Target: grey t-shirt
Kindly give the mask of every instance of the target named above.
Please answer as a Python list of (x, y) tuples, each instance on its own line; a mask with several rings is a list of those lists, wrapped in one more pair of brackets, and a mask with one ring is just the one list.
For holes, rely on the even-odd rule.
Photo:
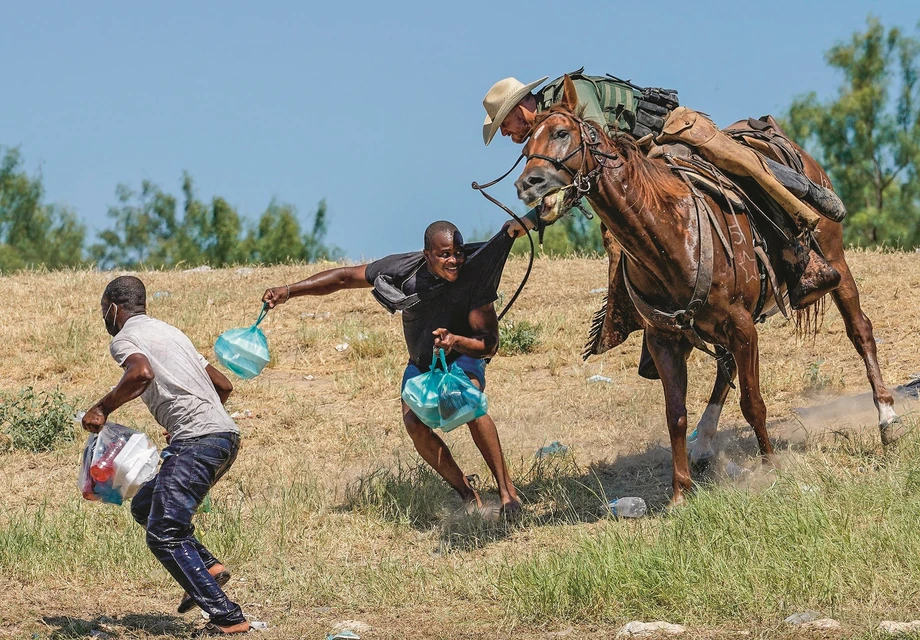
[(239, 433), (239, 429), (224, 408), (206, 371), (207, 361), (194, 347), (186, 335), (178, 329), (166, 323), (144, 315), (128, 318), (121, 331), (112, 340), (109, 351), (120, 367), (129, 356), (139, 352), (147, 357), (155, 377), (141, 397), (157, 422), (167, 430), (173, 442), (209, 434), (229, 432)]

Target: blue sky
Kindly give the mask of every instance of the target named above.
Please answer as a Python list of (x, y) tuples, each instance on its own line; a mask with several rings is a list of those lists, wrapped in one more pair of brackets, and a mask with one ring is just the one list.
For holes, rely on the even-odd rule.
[[(10, 2), (0, 12), (0, 55), (5, 75), (0, 101), (0, 146), (19, 146), (29, 171), (42, 171), (49, 201), (69, 204), (95, 233), (109, 224), (105, 215), (120, 181), (136, 187), (145, 178), (178, 195), (182, 170), (191, 172), (202, 199), (221, 194), (253, 221), (273, 197), (295, 204), (305, 219), (325, 197), (332, 215), (329, 239), (354, 260), (417, 248), (427, 222), (445, 217), (466, 232), (498, 227), (506, 216), (469, 187), (505, 172), (520, 150), (500, 136), (487, 148), (481, 143), (482, 97), (494, 81), (512, 74), (524, 83), (584, 66), (589, 74), (613, 73), (642, 85), (678, 88), (682, 104), (707, 112), (722, 126), (744, 117), (781, 112), (796, 95), (813, 90), (823, 97), (832, 96), (840, 80), (825, 64), (823, 54), (832, 45), (863, 29), (869, 13), (915, 34), (920, 14), (916, 0), (811, 2), (778, 0), (767, 11), (750, 2), (531, 2), (154, 2)], [(509, 182), (493, 193), (517, 207)]]

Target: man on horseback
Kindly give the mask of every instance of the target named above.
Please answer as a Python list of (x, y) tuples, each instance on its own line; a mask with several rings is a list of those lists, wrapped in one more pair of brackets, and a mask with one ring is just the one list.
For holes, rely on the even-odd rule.
[[(819, 218), (815, 211), (836, 222), (841, 222), (846, 212), (843, 204), (833, 191), (811, 181), (800, 172), (772, 159), (740, 132), (749, 126), (733, 125), (728, 131), (739, 135), (734, 137), (720, 130), (704, 115), (678, 105), (676, 91), (641, 87), (612, 77), (586, 76), (579, 70), (570, 75), (576, 89), (582, 118), (602, 126), (608, 135), (631, 135), (652, 156), (665, 154), (684, 155), (694, 152), (726, 173), (754, 181), (752, 187), (762, 189), (785, 213), (794, 226), (787, 235), (782, 252), (790, 303), (796, 309), (804, 308), (838, 286), (841, 275), (810, 247), (805, 237), (817, 225)], [(536, 114), (547, 109), (562, 98), (562, 77), (538, 89), (545, 81), (545, 77), (525, 85), (513, 78), (507, 78), (496, 83), (485, 96), (483, 104), (487, 113), (483, 128), (483, 140), (487, 146), (499, 130), (518, 144), (524, 143), (529, 135)], [(618, 301), (609, 298), (605, 331), (616, 335), (588, 347), (589, 353), (600, 353), (624, 340), (628, 333), (640, 327), (622, 319), (630, 314), (614, 309)], [(786, 140), (771, 117), (751, 122), (750, 127)], [(611, 275), (619, 258), (619, 250), (602, 227), (605, 247), (611, 260)], [(518, 222), (508, 225), (508, 234), (517, 235), (524, 233)], [(530, 212), (525, 220), (533, 226), (537, 224), (536, 212)]]

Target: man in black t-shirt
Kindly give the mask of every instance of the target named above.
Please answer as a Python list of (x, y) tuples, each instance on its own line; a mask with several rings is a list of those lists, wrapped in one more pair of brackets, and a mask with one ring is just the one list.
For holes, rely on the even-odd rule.
[[(444, 349), (448, 362), (455, 362), (479, 389), (485, 389), (485, 358), (493, 357), (498, 347), (498, 322), (493, 304), (497, 297), (494, 273), (495, 259), (474, 259), (468, 264), (461, 234), (453, 224), (439, 220), (425, 229), (425, 251), (389, 256), (368, 264), (327, 270), (296, 283), (267, 289), (262, 298), (270, 308), (301, 295), (325, 295), (342, 289), (375, 287), (375, 296), (391, 310), (402, 308), (403, 327), (410, 358), (401, 385), (428, 369), (434, 350)], [(480, 498), (454, 460), (447, 446), (435, 432), (422, 423), (403, 401), (402, 408), (404, 424), (419, 454), (472, 507), (483, 507)], [(468, 423), (473, 439), (494, 476), (505, 513), (520, 511), (520, 502), (507, 470), (495, 424), (489, 414)], [(489, 248), (507, 256), (512, 240), (502, 231), (489, 244)]]

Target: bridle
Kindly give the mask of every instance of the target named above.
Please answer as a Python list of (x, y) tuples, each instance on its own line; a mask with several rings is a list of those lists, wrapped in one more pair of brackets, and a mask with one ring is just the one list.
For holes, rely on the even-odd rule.
[[(522, 159), (542, 159), (549, 162), (558, 170), (565, 170), (573, 179), (572, 184), (560, 190), (575, 188), (578, 195), (574, 199), (574, 203), (589, 219), (594, 216), (580, 206), (580, 198), (591, 190), (591, 183), (602, 171), (608, 167), (607, 160), (618, 160), (621, 156), (603, 152), (598, 149), (601, 140), (594, 126), (572, 113), (556, 111), (546, 116), (541, 122), (556, 114), (566, 116), (579, 126), (581, 133), (581, 142), (564, 157), (555, 158), (538, 154), (525, 155), (523, 151), (510, 169), (496, 179), (481, 185), (475, 181), (470, 186), (479, 192), (492, 203), (499, 207), (521, 225), (522, 229), (528, 229), (522, 219), (508, 207), (484, 190), (502, 181), (514, 171)], [(535, 246), (529, 229), (527, 235), (530, 246), (530, 255), (527, 268), (519, 286), (505, 307), (498, 316), (498, 320), (502, 319), (519, 296), (531, 274), (535, 255)], [(583, 154), (581, 168), (575, 172), (565, 164), (579, 152)], [(539, 241), (542, 245), (544, 225), (538, 215), (537, 224)], [(595, 167), (587, 172), (587, 159), (589, 155), (596, 159)]]
[[(554, 111), (549, 113), (538, 122), (542, 123), (556, 115), (560, 115), (574, 122), (578, 127), (580, 135), (580, 140), (569, 153), (561, 157), (554, 157), (541, 154), (526, 154), (526, 147), (521, 156), (529, 161), (533, 159), (539, 159), (550, 163), (556, 169), (568, 173), (572, 179), (572, 184), (560, 190), (565, 190), (574, 188), (576, 192), (575, 201), (586, 195), (591, 191), (592, 183), (601, 172), (614, 165), (606, 164), (608, 160), (620, 160), (620, 155), (616, 153), (610, 153), (599, 150), (601, 139), (594, 125), (584, 120), (573, 113), (566, 111)], [(581, 165), (576, 172), (567, 163), (580, 152), (582, 156)], [(587, 167), (589, 156), (595, 159), (595, 166), (589, 171)]]

